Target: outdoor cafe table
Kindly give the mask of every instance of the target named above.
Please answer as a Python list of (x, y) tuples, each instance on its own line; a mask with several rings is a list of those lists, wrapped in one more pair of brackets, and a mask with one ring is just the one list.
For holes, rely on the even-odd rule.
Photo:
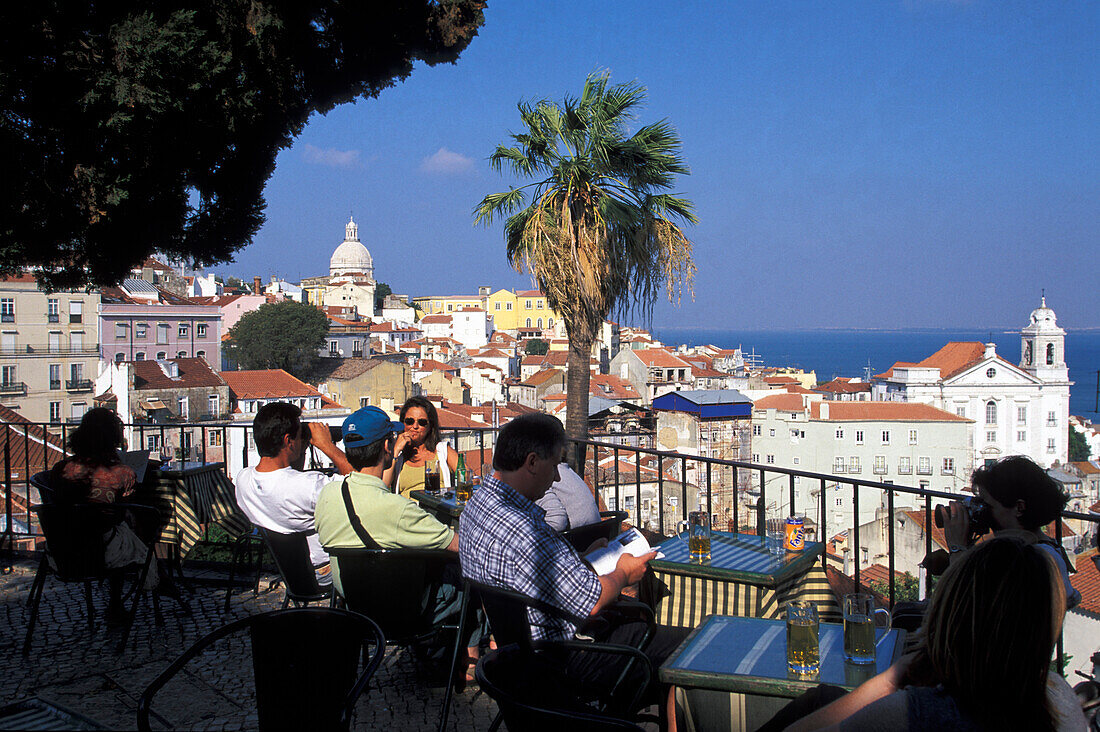
[(666, 626), (696, 628), (706, 615), (732, 615), (767, 618), (782, 617), (784, 603), (795, 599), (816, 602), (822, 620), (840, 620), (840, 611), (818, 559), (824, 550), (821, 542), (807, 542), (804, 551), (772, 555), (761, 536), (714, 531), (712, 535), (711, 559), (703, 564), (689, 562), (687, 542), (675, 536), (658, 545), (665, 558), (649, 562), (657, 579), (667, 587), (667, 593), (655, 598), (657, 622)]
[(234, 486), (223, 470), (224, 464), (219, 462), (168, 462), (158, 468), (155, 489), (155, 499), (167, 521), (160, 535), (160, 542), (170, 544), (177, 548), (180, 556), (185, 556), (202, 538), (206, 525), (216, 522), (233, 538), (251, 529), (251, 524), (237, 506)]
[(876, 664), (853, 665), (843, 659), (843, 626), (835, 623), (821, 623), (819, 633), (820, 671), (812, 675), (796, 675), (787, 670), (785, 620), (714, 615), (706, 618), (667, 659), (658, 672), (660, 681), (677, 687), (677, 701), (689, 719), (689, 729), (756, 729), (791, 699), (822, 683), (852, 689), (886, 668), (900, 655), (904, 646), (905, 631), (877, 629), (878, 642)]
[(414, 490), (409, 493), (410, 497), (417, 502), (425, 510), (432, 514), (442, 523), (452, 527), (457, 526), (463, 507), (457, 503), (453, 491), (437, 494), (433, 494), (423, 490)]

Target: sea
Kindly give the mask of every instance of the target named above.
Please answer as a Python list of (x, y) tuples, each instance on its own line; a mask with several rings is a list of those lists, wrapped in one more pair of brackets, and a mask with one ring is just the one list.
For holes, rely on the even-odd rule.
[[(1021, 354), (1020, 330), (960, 330), (929, 328), (880, 330), (864, 329), (770, 330), (737, 330), (688, 327), (653, 327), (652, 335), (667, 346), (712, 344), (724, 348), (741, 348), (745, 354), (755, 353), (763, 366), (792, 367), (815, 371), (819, 381), (827, 381), (837, 376), (862, 378), (883, 372), (898, 361), (915, 362), (924, 359), (950, 341), (975, 341), (996, 343), (998, 354), (1013, 364), (1018, 364)], [(1072, 384), (1070, 395), (1070, 414), (1098, 422), (1097, 404), (1100, 375), (1100, 330), (1067, 330), (1065, 341), (1066, 359)]]

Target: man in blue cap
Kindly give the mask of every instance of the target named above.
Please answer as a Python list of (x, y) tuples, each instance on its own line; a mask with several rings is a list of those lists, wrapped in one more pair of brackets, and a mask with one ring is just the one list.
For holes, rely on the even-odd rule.
[[(369, 406), (358, 410), (344, 421), (342, 435), (345, 454), (354, 471), (346, 478), (328, 483), (321, 491), (316, 503), (315, 524), (321, 544), (327, 548), (352, 548), (372, 545), (386, 549), (414, 548), (447, 550), (455, 553), (455, 569), (449, 581), (446, 572), (436, 600), (436, 621), (440, 622), (459, 611), (458, 589), (461, 579), (457, 566), (458, 537), (456, 532), (443, 524), (413, 501), (392, 492), (382, 480), (383, 472), (392, 465), (395, 435), (403, 430), (403, 426), (377, 407)], [(468, 623), (472, 636), (467, 646), (470, 656), (476, 657), (480, 631), (476, 623)], [(338, 559), (332, 558), (333, 580), (338, 593), (342, 591)]]

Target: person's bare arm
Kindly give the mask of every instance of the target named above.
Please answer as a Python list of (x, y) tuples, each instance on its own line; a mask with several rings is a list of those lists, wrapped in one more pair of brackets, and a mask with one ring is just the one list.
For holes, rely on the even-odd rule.
[(344, 453), (332, 441), (328, 425), (323, 423), (308, 422), (311, 435), (311, 442), (315, 446), (332, 461), (340, 475), (349, 475), (353, 470)]
[(887, 669), (862, 684), (853, 691), (787, 727), (785, 732), (808, 732), (831, 727), (838, 724), (870, 704), (900, 690), (902, 681), (914, 655), (909, 654), (901, 658)]
[(599, 599), (596, 604), (590, 612), (590, 616), (596, 615), (609, 605), (616, 601), (624, 588), (637, 583), (641, 580), (646, 570), (648, 561), (656, 557), (657, 552), (655, 550), (636, 558), (627, 552), (620, 556), (615, 570), (607, 575), (600, 576), (601, 592)]
[(456, 450), (452, 447), (448, 446), (448, 453), (447, 462), (449, 469), (453, 472), (457, 469), (458, 461), (458, 454)]

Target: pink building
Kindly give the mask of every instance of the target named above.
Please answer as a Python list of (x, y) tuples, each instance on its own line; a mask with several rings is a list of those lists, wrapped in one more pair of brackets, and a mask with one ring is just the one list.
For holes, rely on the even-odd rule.
[(228, 332), (244, 314), (256, 310), (271, 300), (266, 295), (244, 294), (231, 294), (202, 297), (193, 297), (189, 299), (194, 303), (200, 305), (218, 307), (222, 315), (221, 328), (223, 334)]
[(177, 358), (203, 358), (216, 369), (221, 367), (221, 313), (218, 307), (195, 305), (189, 299), (173, 295), (142, 280), (124, 280), (122, 287), (104, 288), (101, 293), (99, 320), (100, 359), (117, 362), (172, 359)]

